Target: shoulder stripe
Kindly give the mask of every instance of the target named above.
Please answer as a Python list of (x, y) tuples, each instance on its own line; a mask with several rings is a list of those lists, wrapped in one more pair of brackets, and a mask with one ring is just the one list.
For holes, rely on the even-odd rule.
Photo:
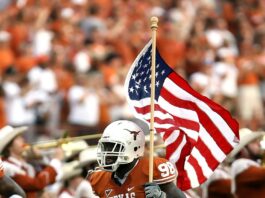
[(174, 182), (172, 183), (176, 183), (176, 179), (171, 179), (163, 181), (159, 182), (155, 182), (159, 185), (169, 183)]
[(171, 175), (171, 176), (159, 179), (153, 180), (156, 182), (158, 182), (166, 180), (174, 179), (177, 177), (175, 175)]

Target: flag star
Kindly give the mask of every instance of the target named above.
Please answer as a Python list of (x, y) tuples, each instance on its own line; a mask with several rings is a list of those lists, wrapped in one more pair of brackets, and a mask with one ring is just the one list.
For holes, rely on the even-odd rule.
[(134, 74), (132, 76), (133, 81), (134, 80), (135, 80), (137, 76)]
[(147, 60), (151, 60), (151, 56), (150, 55), (147, 59)]
[(146, 72), (146, 74), (148, 74), (150, 70), (149, 68)]
[(130, 93), (131, 92), (135, 91), (134, 90), (133, 87), (129, 88)]
[(136, 77), (140, 76), (139, 75), (139, 73), (136, 73)]
[(145, 77), (143, 81), (145, 82), (147, 79), (147, 77)]
[(158, 76), (158, 72), (156, 72), (155, 76), (157, 77)]
[(157, 64), (156, 68), (159, 68), (160, 66), (161, 65)]
[(145, 69), (148, 65), (149, 64), (144, 64), (143, 68), (144, 67)]
[(144, 74), (143, 70), (140, 74), (142, 77)]
[(144, 91), (147, 93), (149, 93), (147, 89), (147, 88), (146, 84), (144, 87)]
[(149, 76), (149, 79), (151, 79), (151, 73)]
[(138, 89), (141, 87), (139, 85), (135, 85), (135, 88)]
[(160, 83), (158, 82), (160, 81), (156, 81), (156, 85), (158, 88)]
[(136, 72), (137, 72), (141, 69), (141, 65), (138, 65), (137, 63), (136, 68)]
[(162, 70), (161, 74), (164, 75), (165, 74), (165, 70)]
[(137, 82), (136, 80), (136, 84), (140, 84), (141, 83), (141, 79), (140, 78)]

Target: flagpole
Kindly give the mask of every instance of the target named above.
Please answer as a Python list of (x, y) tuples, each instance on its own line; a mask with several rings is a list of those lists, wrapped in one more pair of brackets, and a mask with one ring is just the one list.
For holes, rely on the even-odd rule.
[(156, 51), (156, 33), (158, 26), (158, 18), (156, 17), (152, 17), (151, 20), (152, 39), (152, 52), (151, 79), (151, 100), (150, 111), (151, 109), (150, 116), (150, 143), (149, 162), (149, 182), (153, 182), (153, 164), (154, 158), (153, 160), (154, 152), (154, 114), (155, 96), (155, 77)]

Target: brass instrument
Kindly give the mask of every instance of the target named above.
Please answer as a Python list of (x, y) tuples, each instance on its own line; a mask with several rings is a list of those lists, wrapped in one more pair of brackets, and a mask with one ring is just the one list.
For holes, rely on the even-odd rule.
[(75, 141), (84, 140), (99, 138), (100, 138), (102, 134), (90, 134), (92, 135), (88, 135), (73, 137), (68, 137), (52, 140), (42, 141), (27, 145), (26, 148), (33, 147), (39, 149), (46, 149), (55, 148), (67, 143)]
[[(84, 140), (86, 140), (100, 138), (102, 134), (90, 134), (92, 135), (88, 135), (73, 137), (66, 137), (52, 140), (42, 141), (26, 145), (25, 145), (24, 149), (24, 153), (23, 155), (28, 158), (32, 158), (36, 159), (37, 158), (41, 158), (41, 156), (48, 156), (53, 154), (55, 150), (53, 149), (60, 147), (62, 148), (65, 154), (65, 157), (70, 157), (72, 154), (80, 152), (80, 151), (85, 149), (89, 146), (88, 145)], [(41, 153), (36, 153), (36, 148)]]

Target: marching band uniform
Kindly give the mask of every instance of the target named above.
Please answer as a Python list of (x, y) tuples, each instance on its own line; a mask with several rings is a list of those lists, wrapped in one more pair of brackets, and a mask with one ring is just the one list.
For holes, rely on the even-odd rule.
[(7, 167), (11, 167), (9, 169), (13, 168), (16, 170), (13, 172), (9, 172), (10, 175), (17, 184), (21, 186), (22, 190), (23, 188), (27, 195), (27, 198), (37, 198), (38, 196), (38, 192), (41, 192), (44, 188), (50, 184), (54, 183), (57, 174), (56, 167), (57, 167), (59, 162), (58, 163), (55, 159), (51, 161), (50, 166), (46, 166), (43, 170), (37, 173), (32, 165), (26, 162), (23, 162), (16, 159), (12, 157), (10, 157), (4, 161), (4, 165)]

